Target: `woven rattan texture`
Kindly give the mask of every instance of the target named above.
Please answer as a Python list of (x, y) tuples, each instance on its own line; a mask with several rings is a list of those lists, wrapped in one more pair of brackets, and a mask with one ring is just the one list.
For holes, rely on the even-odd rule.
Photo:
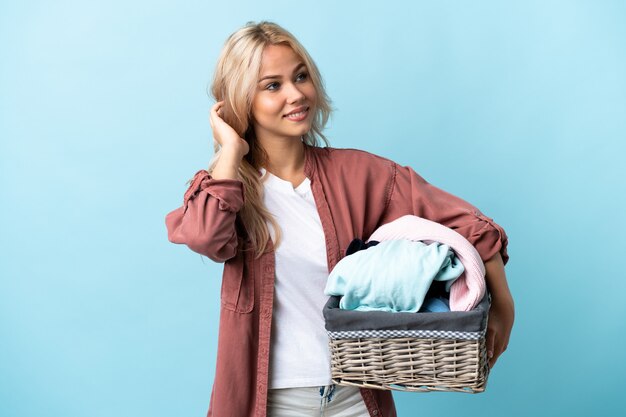
[(331, 353), (331, 370), (333, 383), (369, 388), (418, 392), (449, 391), (476, 393), (484, 391), (489, 370), (486, 356), (485, 337), (478, 340), (466, 340), (403, 338), (388, 339), (382, 338), (337, 339), (329, 341)]

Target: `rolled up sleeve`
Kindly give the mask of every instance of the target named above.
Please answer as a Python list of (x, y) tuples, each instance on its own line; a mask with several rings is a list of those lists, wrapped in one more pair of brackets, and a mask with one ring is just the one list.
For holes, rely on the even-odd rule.
[(427, 182), (411, 168), (393, 164), (389, 190), (387, 197), (387, 206), (382, 224), (392, 221), (406, 214), (411, 214), (437, 222), (456, 231), (462, 235), (477, 249), (483, 261), (491, 259), (499, 251), (504, 262), (508, 262), (508, 255), (507, 250), (508, 238), (503, 228), (482, 213), (479, 209), (462, 199), (438, 188)]
[(172, 243), (185, 244), (192, 250), (204, 255), (217, 262), (223, 262), (231, 258), (236, 254), (237, 242), (237, 234), (235, 222), (237, 214), (244, 205), (243, 183), (239, 180), (233, 179), (215, 179), (205, 170), (200, 170), (194, 176), (190, 185), (184, 195), (182, 206), (168, 213), (165, 220), (168, 233), (168, 238)]

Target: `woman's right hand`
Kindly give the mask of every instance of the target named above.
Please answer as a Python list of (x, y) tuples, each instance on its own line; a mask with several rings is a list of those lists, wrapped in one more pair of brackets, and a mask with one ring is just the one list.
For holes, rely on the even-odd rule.
[(210, 108), (209, 120), (213, 133), (213, 137), (222, 148), (223, 151), (226, 150), (237, 153), (243, 158), (249, 151), (249, 144), (242, 138), (241, 138), (233, 128), (223, 120), (221, 116), (224, 101), (219, 101)]

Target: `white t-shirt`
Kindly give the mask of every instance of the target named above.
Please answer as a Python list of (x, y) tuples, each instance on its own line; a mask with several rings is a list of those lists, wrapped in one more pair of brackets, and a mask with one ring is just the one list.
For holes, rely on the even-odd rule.
[[(270, 389), (293, 387), (319, 386), (331, 384), (330, 369), (330, 356), (322, 309), (328, 298), (323, 292), (328, 276), (328, 270), (324, 232), (311, 190), (310, 181), (307, 177), (298, 187), (294, 188), (291, 183), (263, 170), (264, 204), (275, 217), (281, 229), (281, 243), (275, 251), (275, 285), (270, 354), (270, 378), (269, 385)], [(273, 228), (268, 224), (273, 241), (275, 237)]]

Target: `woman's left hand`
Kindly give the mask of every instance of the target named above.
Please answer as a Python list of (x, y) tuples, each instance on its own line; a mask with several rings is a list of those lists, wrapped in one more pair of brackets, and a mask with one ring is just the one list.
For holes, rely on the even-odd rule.
[(510, 293), (506, 294), (499, 293), (497, 294), (492, 294), (492, 302), (489, 313), (486, 338), (487, 352), (489, 363), (489, 367), (493, 368), (498, 358), (507, 348), (514, 320), (514, 304)]
[(507, 348), (514, 320), (514, 302), (507, 283), (502, 256), (497, 252), (492, 258), (485, 263), (487, 285), (492, 297), (491, 307), (489, 312), (486, 339), (487, 354), (490, 368), (494, 366), (498, 358)]

